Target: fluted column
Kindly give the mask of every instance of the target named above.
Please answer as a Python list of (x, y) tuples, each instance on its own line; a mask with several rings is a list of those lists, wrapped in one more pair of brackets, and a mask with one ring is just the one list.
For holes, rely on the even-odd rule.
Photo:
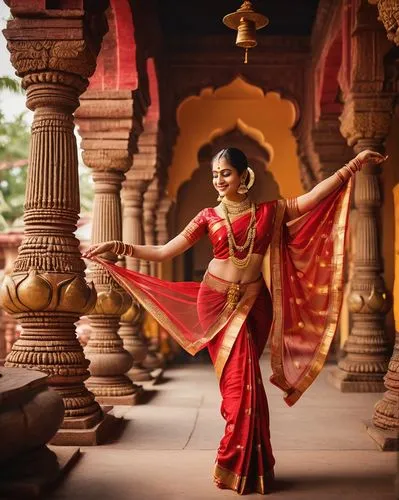
[[(87, 91), (81, 100), (81, 106), (76, 114), (82, 140), (83, 158), (86, 165), (92, 168), (94, 185), (92, 244), (112, 240), (122, 240), (122, 224), (120, 192), (125, 173), (131, 165), (134, 148), (139, 125), (134, 114), (134, 99), (133, 92), (127, 91)], [(90, 377), (85, 384), (95, 394), (96, 400), (104, 404), (123, 404), (130, 405), (135, 403), (138, 389), (125, 374), (131, 368), (133, 361), (129, 352), (124, 349), (122, 340), (118, 334), (120, 318), (128, 309), (131, 304), (131, 298), (99, 264), (90, 264), (90, 276), (94, 283), (98, 296), (95, 308), (89, 316), (92, 333), (84, 351), (90, 362)], [(112, 262), (116, 262), (116, 256), (110, 252), (101, 256)]]
[[(61, 429), (55, 439), (57, 443), (74, 444), (78, 443), (95, 444), (97, 428), (102, 419), (102, 411), (83, 383), (89, 375), (88, 364), (76, 336), (75, 325), (80, 315), (88, 312), (94, 305), (96, 298), (94, 287), (86, 284), (84, 273), (85, 266), (79, 251), (79, 242), (74, 235), (80, 209), (77, 152), (73, 113), (79, 104), (79, 96), (86, 88), (89, 76), (94, 72), (99, 44), (93, 39), (88, 39), (88, 26), (93, 20), (90, 14), (83, 10), (65, 11), (63, 17), (51, 18), (51, 9), (42, 18), (36, 6), (30, 14), (28, 5), (11, 2), (12, 12), (15, 5), (14, 18), (8, 22), (5, 32), (12, 62), (27, 91), (27, 107), (34, 111), (24, 212), (25, 233), (12, 273), (4, 279), (1, 294), (2, 306), (19, 321), (23, 330), (21, 336), (14, 344), (6, 362), (7, 367), (27, 367), (45, 372), (49, 375), (48, 384), (62, 396), (65, 409), (65, 417)], [(31, 17), (37, 16), (33, 30)]]
[[(352, 316), (352, 329), (344, 347), (346, 355), (338, 364), (338, 371), (333, 374), (333, 381), (343, 392), (379, 392), (383, 390), (383, 379), (388, 366), (389, 345), (385, 332), (385, 316), (391, 306), (391, 301), (383, 279), (379, 231), (379, 219), (381, 203), (381, 195), (379, 183), (381, 165), (367, 165), (356, 175), (354, 199), (356, 209), (355, 242), (353, 272), (348, 299), (348, 306)], [(351, 96), (342, 118), (342, 132), (354, 146), (355, 153), (368, 149), (382, 152), (384, 140), (388, 133), (391, 116), (390, 112), (392, 101), (390, 96), (375, 96), (370, 98)]]
[(383, 398), (376, 403), (372, 422), (366, 426), (370, 435), (384, 451), (399, 450), (399, 333), (399, 304), (398, 300), (399, 294), (399, 183), (394, 189), (395, 217), (395, 271), (394, 294), (394, 311), (396, 332), (395, 339), (395, 344), (393, 354), (388, 366), (388, 370), (385, 376), (385, 392)]
[[(142, 326), (144, 315), (144, 311), (141, 305), (134, 301), (127, 312), (121, 317), (121, 323), (120, 334), (123, 340), (124, 346), (130, 353), (133, 359), (133, 365), (128, 374), (133, 381), (138, 381), (142, 382), (152, 380), (150, 370), (143, 367), (142, 363), (146, 357), (148, 352), (148, 347), (142, 336)], [(123, 205), (123, 241), (130, 244), (142, 244), (143, 239), (142, 212), (143, 194), (149, 181), (140, 177), (139, 173), (135, 171), (135, 166), (127, 173), (122, 193)], [(126, 256), (126, 267), (136, 271), (140, 271), (140, 260)]]
[[(333, 375), (332, 381), (344, 392), (379, 392), (383, 390), (383, 380), (388, 364), (389, 346), (385, 331), (385, 317), (391, 306), (391, 300), (384, 282), (380, 243), (380, 208), (382, 203), (380, 187), (381, 165), (365, 165), (355, 178), (354, 201), (356, 210), (356, 223), (354, 228), (353, 271), (348, 298), (348, 307), (352, 315), (352, 327), (348, 338), (344, 346), (345, 356), (338, 364), (338, 369)], [(384, 143), (389, 132), (393, 108), (394, 94), (386, 88), (384, 58), (390, 47), (383, 28), (376, 18), (374, 7), (368, 4), (367, 0), (362, 0), (356, 4), (355, 23), (351, 33), (351, 78), (341, 117), (341, 132), (356, 154), (363, 150), (368, 149), (380, 152), (384, 152)]]
[[(399, 219), (399, 184), (394, 187), (395, 224), (395, 270), (394, 293), (394, 307), (395, 329), (396, 329), (394, 350), (388, 366), (388, 370), (384, 378), (386, 391), (382, 399), (378, 401), (375, 406), (372, 424), (368, 426), (368, 432), (377, 442), (383, 450), (399, 450)], [(399, 47), (399, 7), (397, 2), (390, 0), (369, 1), (378, 5), (379, 19), (383, 23), (386, 30), (388, 39), (392, 41)]]

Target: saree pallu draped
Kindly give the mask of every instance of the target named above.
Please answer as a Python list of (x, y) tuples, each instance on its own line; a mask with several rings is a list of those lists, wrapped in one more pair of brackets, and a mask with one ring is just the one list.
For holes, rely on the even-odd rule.
[[(100, 259), (95, 259), (109, 271), (116, 281), (128, 291), (187, 352), (194, 354), (207, 346), (219, 380), (222, 399), (221, 414), (226, 421), (225, 434), (220, 442), (215, 467), (215, 481), (219, 487), (226, 487), (241, 493), (256, 491), (263, 493), (269, 488), (273, 473), (274, 460), (270, 443), (268, 406), (260, 372), (259, 361), (270, 330), (272, 335), (271, 361), (273, 373), (271, 381), (285, 391), (285, 401), (290, 405), (295, 403), (320, 372), (336, 329), (342, 297), (344, 247), (351, 186), (349, 182), (320, 202), (315, 209), (290, 224), (285, 224), (285, 200), (278, 200), (272, 228), (262, 227), (271, 236), (271, 258), (272, 300), (263, 279), (241, 284), (227, 282), (207, 272), (202, 283), (186, 282), (169, 282), (128, 270)], [(238, 231), (241, 221), (237, 218), (234, 223)]]
[(274, 318), (271, 335), (272, 339), (271, 361), (273, 374), (270, 381), (285, 391), (284, 399), (289, 406), (293, 405), (311, 384), (322, 369), (337, 327), (343, 294), (343, 276), (345, 246), (352, 181), (350, 180), (319, 203), (317, 207), (290, 224), (284, 224), (284, 204), (279, 201), (271, 246), (271, 283), (274, 312)]

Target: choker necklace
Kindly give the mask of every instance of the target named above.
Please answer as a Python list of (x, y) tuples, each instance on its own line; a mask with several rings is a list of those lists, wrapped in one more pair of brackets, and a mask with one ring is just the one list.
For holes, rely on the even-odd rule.
[(227, 200), (224, 197), (221, 203), (223, 210), (226, 211), (226, 208), (229, 214), (239, 214), (251, 208), (251, 201), (248, 196), (244, 200), (239, 202)]

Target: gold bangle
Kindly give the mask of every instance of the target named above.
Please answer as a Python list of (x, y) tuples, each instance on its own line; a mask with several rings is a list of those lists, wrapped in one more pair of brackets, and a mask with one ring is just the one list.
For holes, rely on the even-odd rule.
[(287, 208), (292, 212), (292, 216), (293, 218), (297, 218), (301, 216), (301, 214), (298, 207), (298, 201), (297, 197), (293, 197), (295, 198), (291, 198), (287, 199)]
[(343, 175), (340, 171), (336, 171), (335, 173), (339, 179), (341, 184), (344, 184), (346, 181), (345, 177)]

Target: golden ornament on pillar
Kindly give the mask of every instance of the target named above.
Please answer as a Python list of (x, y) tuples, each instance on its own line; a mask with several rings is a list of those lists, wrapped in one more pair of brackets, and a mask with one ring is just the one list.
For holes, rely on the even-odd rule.
[(248, 49), (255, 47), (257, 45), (256, 36), (256, 30), (264, 27), (269, 23), (269, 19), (264, 15), (254, 11), (251, 1), (245, 0), (239, 9), (233, 13), (227, 14), (223, 19), (223, 23), (229, 28), (237, 30), (236, 46), (246, 49), (245, 50), (244, 64), (248, 63)]

